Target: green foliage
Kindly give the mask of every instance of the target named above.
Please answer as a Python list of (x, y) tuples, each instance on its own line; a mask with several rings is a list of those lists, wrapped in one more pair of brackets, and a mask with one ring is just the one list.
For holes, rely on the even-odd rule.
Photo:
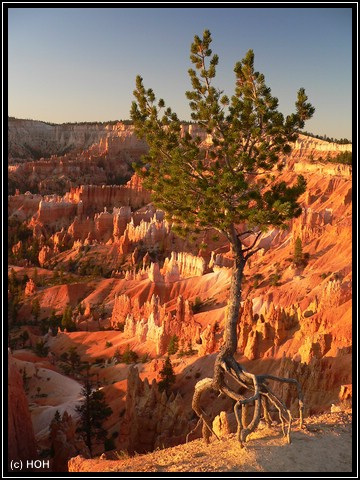
[(118, 347), (117, 347), (114, 353), (112, 358), (117, 362), (115, 363), (120, 363), (122, 360), (122, 356), (120, 351)]
[(60, 367), (66, 375), (70, 375), (81, 374), (82, 371), (89, 368), (89, 364), (87, 362), (81, 361), (81, 357), (77, 350), (77, 346), (71, 346), (68, 350), (60, 355)]
[(24, 348), (26, 344), (30, 337), (29, 338), (29, 334), (27, 330), (24, 330), (19, 336), (19, 338), (22, 342), (22, 347)]
[(340, 144), (352, 144), (352, 142), (346, 138), (335, 139), (331, 137), (327, 137), (327, 135), (318, 135), (305, 131), (301, 131), (302, 134), (306, 136), (310, 136), (311, 137), (320, 139), (328, 142)]
[(253, 279), (255, 282), (259, 282), (264, 279), (264, 278), (263, 274), (259, 273), (253, 275)]
[(194, 301), (191, 304), (192, 311), (194, 314), (198, 313), (201, 309), (203, 305), (203, 303), (200, 297), (196, 297)]
[(213, 304), (214, 303), (214, 299), (212, 298), (208, 298), (204, 300), (197, 296), (193, 302), (190, 302), (190, 304), (192, 311), (194, 314), (198, 313), (204, 308)]
[(176, 336), (178, 335), (173, 335), (170, 339), (167, 351), (168, 355), (170, 355), (174, 354), (178, 351), (179, 345), (179, 338)]
[(76, 329), (76, 325), (74, 321), (72, 319), (72, 307), (68, 304), (65, 308), (62, 318), (61, 323), (62, 327), (68, 331), (75, 331)]
[(124, 331), (125, 323), (126, 322), (117, 322), (116, 327), (115, 326), (114, 330), (118, 330), (118, 331), (122, 332)]
[(106, 341), (105, 346), (107, 348), (111, 347), (113, 345), (112, 342), (108, 341)]
[(27, 375), (26, 367), (25, 366), (22, 374), (22, 378), (25, 392), (28, 393), (29, 389), (29, 381), (31, 377)]
[(93, 391), (89, 378), (86, 377), (84, 386), (82, 390), (83, 400), (76, 408), (76, 410), (80, 416), (80, 425), (79, 430), (85, 433), (85, 441), (92, 455), (92, 447), (94, 439), (103, 440), (106, 438), (106, 431), (103, 427), (104, 422), (113, 412), (110, 406), (106, 402), (104, 394), (100, 389)]
[(279, 286), (279, 281), (281, 277), (278, 273), (273, 273), (275, 274), (270, 275), (270, 277), (269, 281), (271, 286)]
[(56, 315), (56, 311), (53, 309), (51, 313), (50, 317), (42, 319), (40, 323), (41, 330), (43, 334), (46, 334), (49, 330), (50, 329), (53, 336), (57, 336), (58, 327), (61, 327), (62, 317), (61, 315)]
[[(40, 249), (39, 242), (36, 236), (33, 236), (33, 232), (25, 223), (21, 223), (17, 218), (12, 217), (8, 222), (8, 252), (9, 256), (13, 261), (27, 259), (34, 265), (39, 265), (38, 258), (39, 251)], [(20, 249), (15, 253), (12, 252), (12, 247), (20, 241), (21, 242)]]
[(146, 363), (150, 360), (150, 356), (149, 353), (144, 353), (140, 358), (140, 363)]
[(36, 344), (34, 348), (34, 351), (38, 356), (42, 357), (46, 357), (49, 351), (49, 347), (48, 347), (44, 344), (47, 343), (43, 340), (39, 340)]
[(327, 157), (327, 161), (331, 162), (332, 163), (336, 163), (348, 165), (352, 165), (352, 152), (342, 152), (333, 157)]
[(126, 364), (136, 363), (137, 359), (138, 359), (138, 355), (135, 351), (131, 350), (129, 344), (128, 344), (123, 354), (122, 355), (122, 362)]
[(330, 274), (331, 275), (332, 272), (330, 272), (324, 273), (326, 272), (323, 273), (319, 276), (323, 279), (327, 278)]
[(53, 422), (58, 424), (59, 422), (60, 424), (61, 418), (61, 416), (59, 410), (56, 410), (55, 415), (54, 413), (54, 417), (52, 421)]
[(168, 355), (164, 362), (162, 370), (160, 370), (159, 374), (161, 378), (161, 380), (158, 384), (159, 391), (161, 392), (165, 391), (168, 393), (170, 387), (175, 383), (176, 377), (172, 366), (171, 361), (169, 356)]
[(304, 253), (302, 247), (302, 242), (299, 236), (297, 238), (294, 245), (294, 253), (293, 260), (294, 264), (298, 267), (304, 267), (307, 265), (310, 255), (308, 252)]
[(303, 258), (302, 241), (300, 237), (297, 237), (297, 238), (294, 245), (294, 262), (297, 266), (301, 264), (302, 264)]
[[(196, 353), (196, 350), (193, 349), (191, 340), (190, 342), (189, 340), (186, 346), (184, 340), (180, 340), (180, 344), (179, 348), (178, 357), (180, 358), (184, 356), (190, 356)], [(214, 325), (214, 329), (215, 333), (217, 331), (216, 328), (218, 328), (218, 324), (217, 323)]]
[(51, 458), (53, 458), (55, 454), (54, 441), (61, 424), (61, 415), (58, 409), (56, 411), (52, 420), (49, 427), (50, 432), (49, 433), (50, 449), (49, 454)]
[(40, 304), (39, 299), (35, 298), (32, 302), (31, 312), (34, 318), (35, 322), (36, 323), (37, 323), (39, 318), (40, 312)]
[(81, 302), (80, 302), (77, 308), (80, 315), (83, 315), (85, 312), (85, 305)]
[(162, 99), (157, 100), (152, 89), (146, 89), (140, 76), (136, 78), (135, 100), (132, 104), (131, 115), (137, 136), (147, 140), (149, 151), (140, 167), (135, 167), (144, 180), (144, 185), (152, 191), (153, 203), (166, 212), (167, 218), (172, 221), (177, 232), (183, 236), (213, 227), (234, 241), (233, 232), (234, 225), (247, 223), (248, 227), (258, 227), (264, 230), (271, 225), (284, 228), (288, 219), (299, 216), (302, 211), (297, 201), (306, 188), (305, 177), (299, 176), (296, 184), (290, 187), (276, 179), (271, 173), (274, 167), (282, 169), (282, 157), (290, 153), (291, 143), (295, 141), (306, 120), (312, 117), (314, 109), (308, 101), (304, 88), (299, 89), (295, 105), (296, 111), (285, 118), (277, 109), (279, 103), (266, 85), (264, 75), (254, 70), (254, 52), (249, 50), (243, 60), (235, 64), (235, 92), (230, 98), (212, 85), (219, 59), (210, 48), (212, 39), (209, 31), (205, 30), (202, 39), (196, 35), (192, 44), (190, 58), (195, 68), (188, 69), (193, 90), (186, 92), (192, 112), (192, 119), (206, 132), (212, 135), (212, 145), (201, 149), (201, 137), (183, 133), (180, 120)]

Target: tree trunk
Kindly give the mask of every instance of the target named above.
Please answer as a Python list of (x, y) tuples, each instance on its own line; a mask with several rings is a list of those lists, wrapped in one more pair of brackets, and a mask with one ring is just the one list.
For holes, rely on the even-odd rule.
[[(278, 411), (283, 433), (289, 443), (292, 417), (284, 402), (273, 393), (268, 384), (268, 380), (288, 383), (296, 385), (298, 394), (300, 426), (302, 429), (303, 409), (303, 398), (301, 386), (297, 380), (267, 374), (263, 375), (255, 375), (249, 372), (235, 360), (235, 355), (238, 341), (237, 330), (241, 305), (243, 273), (247, 258), (251, 255), (244, 253), (251, 251), (255, 244), (256, 240), (251, 247), (244, 248), (237, 234), (234, 225), (228, 235), (234, 256), (234, 263), (232, 275), (224, 334), (224, 343), (216, 358), (214, 368), (214, 379), (206, 378), (198, 382), (195, 386), (195, 392), (193, 398), (193, 409), (203, 423), (203, 438), (208, 443), (211, 434), (214, 434), (212, 427), (213, 416), (206, 413), (202, 407), (200, 400), (205, 391), (214, 390), (224, 394), (235, 401), (234, 411), (238, 425), (237, 435), (241, 448), (249, 435), (255, 430), (260, 422), (261, 410), (263, 410), (264, 417), (268, 424), (272, 422), (268, 410), (268, 400)], [(245, 411), (248, 405), (254, 405), (253, 418), (249, 424), (245, 426)], [(231, 377), (240, 388), (235, 389), (227, 382), (226, 377)]]
[(242, 245), (237, 235), (234, 227), (233, 227), (230, 236), (232, 250), (234, 254), (234, 263), (231, 281), (224, 335), (224, 343), (217, 356), (214, 369), (214, 381), (216, 386), (220, 387), (222, 375), (222, 363), (227, 363), (233, 359), (237, 349), (237, 344), (238, 340), (237, 335), (237, 327), (239, 318), (241, 303), (243, 273), (246, 261), (245, 257), (244, 257)]

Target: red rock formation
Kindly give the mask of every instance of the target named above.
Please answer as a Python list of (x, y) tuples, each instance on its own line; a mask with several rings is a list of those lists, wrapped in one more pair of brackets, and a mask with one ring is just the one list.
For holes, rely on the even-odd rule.
[(8, 196), (8, 217), (10, 218), (13, 216), (17, 218), (22, 221), (26, 220), (32, 217), (38, 210), (40, 201), (42, 200), (42, 195), (37, 195), (31, 194), (29, 191), (24, 194), (18, 194)]
[(29, 279), (25, 286), (25, 292), (24, 292), (26, 296), (30, 296), (34, 294), (36, 292), (37, 288), (35, 282), (34, 283), (33, 279)]
[(34, 221), (44, 225), (51, 226), (55, 226), (58, 228), (68, 225), (69, 219), (76, 214), (77, 207), (76, 204), (64, 201), (61, 197), (54, 196), (55, 197), (49, 197), (44, 200), (40, 201), (39, 206), (38, 212), (35, 216)]
[(68, 472), (68, 463), (69, 459), (77, 455), (81, 455), (85, 458), (90, 458), (90, 453), (81, 435), (76, 432), (76, 428), (77, 426), (72, 417), (65, 411), (63, 414), (61, 419), (57, 422), (53, 421), (50, 427), (50, 442), (54, 454), (52, 462), (52, 471), (57, 472)]
[(183, 252), (176, 253), (172, 251), (170, 259), (166, 259), (161, 273), (165, 276), (165, 281), (170, 282), (178, 281), (181, 278), (186, 278), (196, 276), (201, 276), (205, 273), (206, 265), (204, 258), (196, 256)]
[(119, 208), (114, 207), (113, 212), (113, 232), (114, 240), (116, 241), (120, 240), (126, 229), (126, 227), (129, 222), (131, 218), (131, 207), (127, 206), (127, 207), (124, 206)]
[(321, 157), (324, 159), (328, 154), (332, 157), (344, 152), (352, 151), (352, 144), (340, 144), (329, 142), (319, 139), (312, 137), (307, 136), (300, 134), (298, 139), (294, 144), (293, 149), (291, 153), (291, 158), (308, 158), (312, 157), (315, 161)]
[(161, 305), (159, 297), (153, 295), (150, 302), (146, 302), (140, 306), (138, 299), (132, 300), (126, 295), (116, 296), (112, 314), (111, 325), (116, 328), (124, 322), (124, 335), (129, 338), (135, 338), (141, 342), (150, 341), (154, 343), (156, 352), (159, 355), (166, 353), (170, 338), (175, 334), (186, 343), (196, 341), (200, 342), (200, 326), (195, 322), (189, 302), (180, 295), (177, 300), (176, 308), (174, 313), (166, 312), (165, 306)]
[(22, 378), (11, 355), (8, 358), (8, 462), (20, 460), (24, 462), (28, 460), (36, 460), (38, 457), (37, 453), (35, 437), (30, 413), (26, 396), (24, 391)]
[(98, 153), (106, 152), (110, 154), (117, 155), (122, 151), (140, 150), (142, 154), (147, 147), (145, 143), (137, 138), (134, 134), (133, 126), (123, 124), (121, 121), (114, 124), (102, 124), (98, 123), (90, 124), (72, 124), (50, 125), (44, 122), (29, 120), (13, 119), (9, 118), (8, 124), (9, 158), (14, 159), (32, 158), (34, 152), (40, 156), (48, 156), (56, 154), (61, 154), (61, 152), (78, 149), (85, 150), (89, 148), (94, 153)]
[(104, 207), (111, 209), (114, 207), (129, 206), (133, 209), (137, 209), (150, 202), (150, 194), (142, 186), (141, 179), (135, 174), (126, 185), (106, 185), (101, 186), (93, 185), (83, 185), (79, 187), (72, 188), (65, 198), (72, 203), (78, 203), (82, 201), (84, 214), (88, 214), (103, 211)]
[(167, 396), (166, 392), (159, 392), (155, 379), (150, 386), (147, 378), (143, 382), (140, 378), (137, 368), (134, 366), (129, 369), (126, 400), (126, 409), (121, 426), (120, 437), (121, 443), (129, 453), (142, 453), (151, 451), (158, 447), (165, 447), (184, 442), (189, 420), (185, 414), (183, 402), (180, 394)]
[[(328, 408), (330, 404), (347, 393), (339, 390), (345, 385), (351, 385), (351, 314), (352, 188), (348, 170), (336, 170), (336, 165), (318, 166), (305, 160), (312, 147), (308, 147), (293, 155), (290, 166), (281, 174), (286, 182), (295, 182), (298, 172), (304, 173), (309, 187), (301, 199), (302, 215), (291, 223), (287, 231), (270, 230), (260, 239), (261, 250), (251, 258), (246, 267), (241, 321), (238, 332), (238, 352), (251, 360), (247, 368), (297, 378), (303, 383), (308, 411)], [(85, 298), (89, 293), (86, 289), (59, 287), (44, 287), (39, 298), (49, 313), (54, 306), (60, 313), (69, 301), (74, 308), (80, 300), (89, 306), (101, 301), (110, 312), (115, 292), (128, 292), (129, 297), (120, 295), (115, 299), (111, 320), (114, 328), (119, 322), (125, 324), (124, 334), (119, 333), (122, 342), (149, 342), (146, 348), (152, 354), (165, 355), (171, 336), (176, 334), (185, 345), (190, 342), (198, 351), (198, 358), (216, 352), (221, 345), (229, 276), (225, 270), (210, 293), (207, 272), (230, 268), (233, 262), (225, 240), (211, 243), (205, 235), (201, 240), (210, 246), (198, 256), (199, 244), (184, 252), (184, 244), (174, 236), (162, 213), (151, 206), (132, 211), (150, 199), (149, 194), (142, 189), (140, 180), (135, 176), (127, 186), (100, 187), (94, 185), (74, 188), (59, 201), (23, 196), (29, 207), (22, 211), (19, 195), (11, 197), (9, 211), (24, 219), (41, 204), (68, 205), (73, 208), (71, 216), (47, 215), (48, 224), (42, 226), (34, 220), (30, 225), (39, 240), (43, 234), (51, 247), (42, 247), (39, 257), (41, 265), (59, 253), (55, 260), (63, 264), (86, 243), (94, 242), (94, 250), (100, 253), (98, 262), (112, 262), (113, 268), (134, 268), (125, 273), (118, 272), (118, 277), (104, 294), (101, 279), (91, 279), (91, 301)], [(199, 295), (203, 301), (215, 293), (216, 298), (211, 307), (194, 316), (187, 300)], [(295, 266), (293, 260), (296, 237), (301, 237), (303, 250), (308, 255), (307, 264)], [(276, 391), (284, 393), (286, 399), (294, 396), (289, 386), (275, 386)], [(105, 139), (101, 147), (116, 152), (116, 144)], [(29, 298), (18, 317), (29, 318)], [(131, 441), (133, 450), (137, 441), (147, 443), (136, 433)], [(270, 282), (273, 273), (280, 277), (277, 286)], [(46, 216), (46, 206), (41, 205), (41, 217)], [(90, 319), (96, 330), (100, 324)], [(151, 262), (158, 253), (159, 263)], [(78, 317), (83, 326), (87, 319)], [(72, 252), (62, 252), (72, 245)], [(142, 400), (136, 405), (142, 410)], [(255, 283), (257, 273), (261, 279)], [(159, 358), (157, 372), (162, 362)]]

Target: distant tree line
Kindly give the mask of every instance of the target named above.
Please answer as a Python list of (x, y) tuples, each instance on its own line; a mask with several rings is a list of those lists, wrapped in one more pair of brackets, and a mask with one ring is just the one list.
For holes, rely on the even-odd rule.
[(348, 165), (352, 165), (352, 152), (340, 152), (340, 153), (336, 155), (337, 156), (331, 158), (329, 155), (327, 156), (326, 160), (332, 163), (338, 163)]
[(352, 141), (348, 140), (347, 138), (335, 139), (332, 137), (327, 137), (327, 135), (317, 135), (310, 132), (305, 131), (301, 131), (301, 134), (311, 137), (316, 138), (321, 140), (326, 141), (330, 143), (343, 144), (352, 144)]

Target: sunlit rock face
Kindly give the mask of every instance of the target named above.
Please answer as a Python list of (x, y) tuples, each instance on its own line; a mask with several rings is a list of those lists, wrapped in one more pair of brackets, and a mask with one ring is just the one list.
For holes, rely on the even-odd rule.
[[(136, 452), (184, 441), (184, 419), (191, 410), (191, 397), (195, 380), (213, 376), (213, 360), (222, 346), (233, 257), (225, 238), (214, 240), (212, 231), (193, 244), (176, 236), (164, 213), (151, 204), (151, 197), (136, 174), (124, 185), (108, 184), (104, 186), (91, 181), (94, 177), (106, 183), (102, 163), (107, 155), (107, 173), (118, 156), (125, 161), (128, 149), (138, 147), (130, 129), (120, 127), (118, 136), (106, 136), (78, 157), (52, 159), (28, 163), (35, 183), (43, 175), (51, 175), (52, 168), (65, 175), (73, 173), (80, 178), (85, 167), (89, 182), (72, 184), (61, 194), (55, 189), (49, 194), (19, 193), (9, 196), (8, 209), (10, 228), (14, 230), (23, 223), (39, 243), (38, 255), (40, 283), (35, 287), (33, 266), (26, 262), (26, 273), (30, 279), (21, 286), (25, 297), (17, 318), (25, 323), (32, 322), (31, 302), (38, 298), (41, 308), (40, 321), (54, 310), (61, 316), (67, 304), (72, 304), (77, 331), (62, 333), (51, 339), (51, 345), (58, 345), (57, 356), (75, 345), (86, 354), (86, 360), (104, 359), (104, 368), (93, 366), (107, 382), (104, 388), (114, 410), (114, 418), (108, 423), (121, 437), (121, 444)], [(270, 229), (261, 236), (259, 250), (246, 264), (238, 331), (238, 359), (251, 371), (298, 378), (305, 393), (306, 413), (325, 411), (339, 399), (351, 399), (352, 369), (352, 196), (351, 167), (317, 161), (321, 158), (352, 148), (300, 137), (280, 177), (291, 185), (301, 172), (307, 181), (307, 191), (300, 199), (301, 215), (290, 222), (288, 230)], [(156, 385), (151, 383), (158, 373), (171, 339), (176, 335), (179, 339), (179, 350), (194, 349), (189, 357), (177, 353), (172, 355), (177, 375), (176, 391), (180, 392), (185, 403), (159, 395)], [(139, 375), (133, 371), (127, 380), (127, 364), (113, 364), (112, 356), (118, 347), (122, 353), (127, 346), (150, 357), (147, 363), (138, 362)], [(297, 411), (291, 386), (279, 385), (273, 389)], [(298, 237), (307, 260), (301, 266), (293, 264), (294, 247)], [(64, 464), (66, 434), (64, 430), (57, 438), (59, 463)], [(205, 147), (212, 140), (195, 126), (188, 126), (189, 133), (199, 135)], [(27, 240), (18, 237), (11, 248), (15, 256), (21, 253)], [(227, 433), (226, 417), (216, 419), (216, 431)], [(122, 432), (118, 426), (120, 413), (127, 398), (127, 413), (120, 418)], [(72, 422), (65, 418), (69, 435), (73, 432)], [(133, 388), (137, 395), (126, 396), (126, 389)], [(252, 243), (253, 235), (243, 239), (246, 246)]]
[(102, 124), (98, 123), (90, 124), (66, 124), (50, 125), (41, 121), (14, 119), (8, 119), (8, 130), (9, 156), (13, 161), (17, 159), (48, 157), (52, 155), (62, 155), (68, 151), (77, 150), (75, 149), (85, 150), (94, 145), (98, 147), (94, 149), (94, 153), (101, 153), (106, 151), (111, 155), (115, 155), (125, 149), (136, 149), (143, 150), (145, 144), (134, 135), (133, 127), (129, 125), (124, 125), (121, 121), (114, 124)]

